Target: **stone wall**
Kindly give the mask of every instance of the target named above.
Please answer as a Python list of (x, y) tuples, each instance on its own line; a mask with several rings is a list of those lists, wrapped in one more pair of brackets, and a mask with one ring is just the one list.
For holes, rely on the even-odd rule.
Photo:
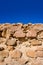
[(43, 65), (43, 24), (20, 24), (22, 23), (15, 24), (11, 24), (7, 23), (5, 24), (0, 24), (0, 65)]

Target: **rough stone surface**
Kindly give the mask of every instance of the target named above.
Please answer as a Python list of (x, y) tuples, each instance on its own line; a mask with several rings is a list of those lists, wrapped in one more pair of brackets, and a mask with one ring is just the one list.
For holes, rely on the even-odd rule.
[(0, 65), (43, 65), (43, 24), (30, 24), (32, 23), (28, 24), (21, 24), (23, 23), (11, 24), (7, 23), (5, 24), (0, 24)]
[(25, 37), (25, 32), (24, 34), (22, 30), (19, 30), (15, 32), (13, 36), (20, 38), (21, 36), (21, 38), (24, 37)]
[(26, 53), (26, 54), (28, 57), (32, 57), (32, 58), (36, 57), (36, 52), (32, 50), (29, 49)]
[(26, 36), (29, 37), (36, 37), (36, 35), (37, 35), (35, 30), (34, 29), (32, 30), (28, 30)]
[(10, 51), (10, 53), (11, 57), (15, 59), (19, 59), (21, 56), (21, 52), (17, 50), (13, 50), (15, 51)]
[(10, 38), (12, 39), (8, 39), (7, 44), (9, 46), (15, 45), (16, 41), (16, 39), (14, 38)]
[(42, 44), (41, 41), (39, 41), (35, 39), (34, 39), (30, 41), (32, 46), (33, 44), (34, 46), (37, 45), (41, 45)]

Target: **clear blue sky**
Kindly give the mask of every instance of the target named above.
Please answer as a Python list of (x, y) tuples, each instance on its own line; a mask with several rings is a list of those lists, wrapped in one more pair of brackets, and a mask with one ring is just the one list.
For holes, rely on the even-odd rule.
[(18, 23), (16, 22), (29, 23), (30, 22), (34, 23), (38, 22), (36, 23), (43, 23), (43, 0), (0, 0), (0, 23)]

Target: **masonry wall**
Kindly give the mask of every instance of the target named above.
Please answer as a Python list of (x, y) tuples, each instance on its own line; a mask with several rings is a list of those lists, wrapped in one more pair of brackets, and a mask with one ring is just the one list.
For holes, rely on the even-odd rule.
[(20, 24), (22, 23), (15, 24), (11, 24), (7, 23), (5, 24), (0, 24), (0, 65), (43, 65), (43, 24)]

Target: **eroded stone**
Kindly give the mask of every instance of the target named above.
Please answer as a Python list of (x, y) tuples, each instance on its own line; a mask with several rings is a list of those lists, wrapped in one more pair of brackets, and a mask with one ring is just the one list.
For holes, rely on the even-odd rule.
[(35, 45), (33, 46), (37, 45), (41, 45), (42, 44), (41, 41), (39, 41), (35, 39), (34, 39), (30, 41), (31, 45)]
[(15, 32), (13, 36), (20, 38), (25, 37), (25, 32), (24, 34), (22, 30), (19, 30)]
[(7, 50), (2, 50), (4, 51), (0, 51), (0, 56), (4, 57), (2, 58), (8, 57), (9, 53)]
[(18, 50), (13, 50), (15, 51), (10, 51), (10, 53), (11, 57), (15, 59), (19, 59), (21, 57), (22, 53)]
[(32, 58), (36, 57), (36, 52), (34, 50), (30, 50), (30, 48), (26, 53), (26, 54), (28, 57), (32, 57)]
[(31, 29), (33, 30), (28, 30), (26, 34), (27, 37), (32, 37), (30, 38), (34, 37), (33, 38), (37, 36), (35, 35), (37, 35), (35, 30)]
[(15, 45), (16, 41), (16, 39), (14, 38), (10, 38), (12, 39), (8, 39), (7, 44), (8, 45)]

